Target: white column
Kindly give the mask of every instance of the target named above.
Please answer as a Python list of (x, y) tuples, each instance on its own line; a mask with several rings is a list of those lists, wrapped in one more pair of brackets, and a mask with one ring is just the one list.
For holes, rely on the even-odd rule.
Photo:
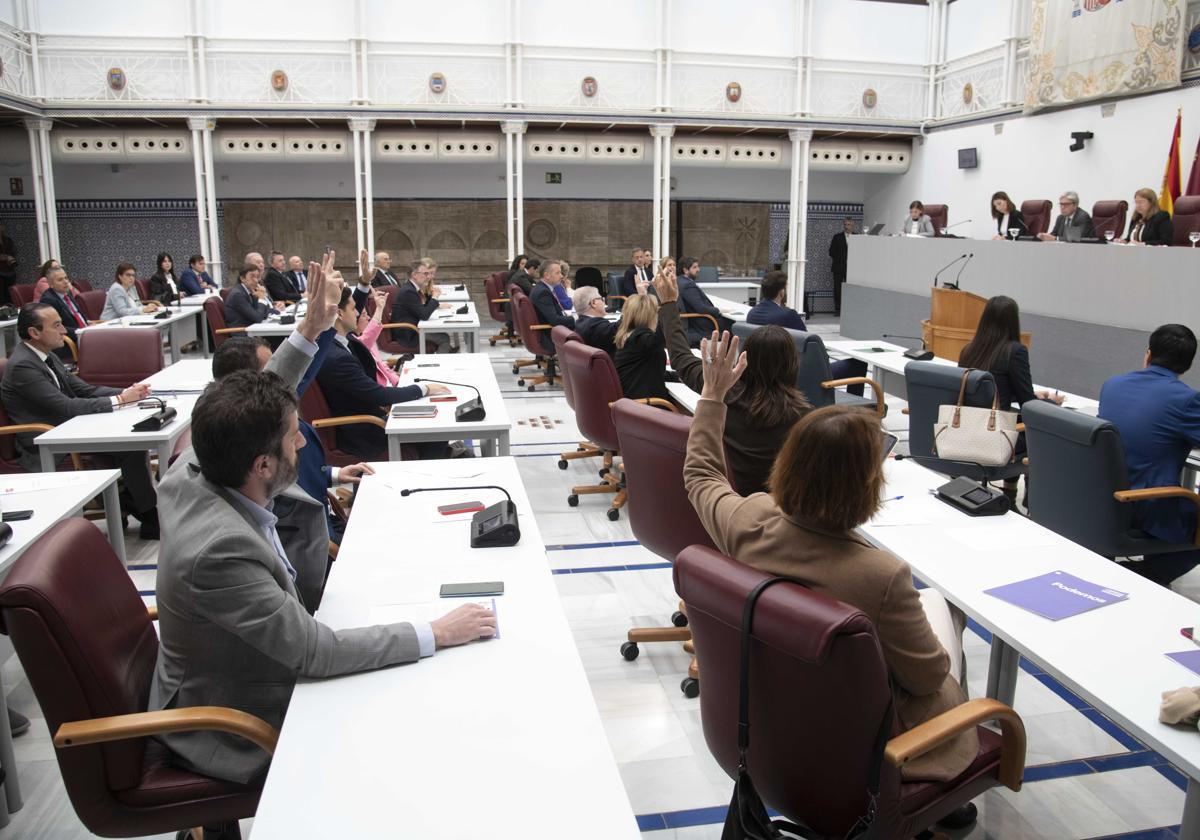
[(800, 116), (806, 111), (805, 92), (805, 80), (809, 71), (807, 65), (808, 5), (807, 0), (795, 0), (795, 23), (793, 34), (795, 69), (796, 75), (793, 102), (793, 115)]
[(807, 129), (793, 129), (788, 131), (792, 144), (792, 152), (789, 209), (787, 274), (788, 272), (788, 299), (794, 308), (802, 311), (805, 307), (805, 260), (809, 158), (809, 146), (814, 132)]
[[(214, 283), (219, 287), (223, 286), (224, 265), (221, 252), (220, 229), (215, 184), (213, 145), (213, 134), (216, 124), (215, 119), (206, 119), (200, 133), (203, 147), (203, 160), (206, 190), (207, 213), (209, 221), (209, 252), (207, 256), (207, 263)], [(236, 262), (231, 273), (231, 278), (236, 276)]]
[(655, 165), (655, 192), (653, 208), (654, 217), (653, 254), (656, 261), (668, 255), (671, 249), (670, 232), (670, 178), (672, 147), (671, 139), (674, 132), (674, 125), (657, 124), (651, 126), (651, 132), (655, 139), (656, 146)]
[(372, 141), (371, 136), (376, 124), (376, 120), (356, 118), (348, 121), (355, 138), (356, 207), (358, 219), (357, 224), (359, 230), (359, 252), (365, 246), (373, 256), (375, 249), (373, 206)]
[[(665, 131), (662, 141), (664, 150), (660, 208), (662, 216), (662, 245), (663, 251), (660, 257), (665, 257), (672, 253), (672, 242), (670, 234), (671, 222), (671, 174), (673, 126), (664, 126)], [(680, 255), (675, 255), (677, 259)]]
[(1021, 13), (1020, 4), (1014, 0), (1010, 6), (1009, 32), (1005, 44), (1005, 52), (1003, 100), (1003, 104), (1008, 105), (1017, 104), (1017, 54), (1019, 42), (1021, 38)]
[(506, 139), (506, 237), (508, 244), (510, 262), (518, 254), (524, 252), (523, 195), (523, 158), (524, 142), (523, 137), (528, 127), (524, 121), (505, 121), (500, 124)]
[(46, 199), (45, 213), (47, 230), (49, 237), (49, 247), (53, 254), (61, 256), (56, 206), (56, 195), (51, 154), (51, 141), (49, 132), (52, 125), (51, 120), (42, 120), (38, 132), (41, 139), (42, 171), (42, 186)]
[(38, 231), (39, 251), (43, 262), (51, 258), (61, 259), (58, 237), (57, 220), (49, 132), (52, 125), (51, 120), (32, 119), (23, 121), (29, 133), (31, 164)]
[(652, 200), (652, 224), (651, 253), (656, 260), (661, 256), (661, 232), (660, 217), (662, 158), (663, 139), (655, 132), (655, 126), (651, 126), (651, 133), (653, 140), (653, 177)]
[(929, 19), (928, 68), (926, 118), (931, 120), (936, 118), (936, 86), (937, 70), (940, 59), (939, 39), (942, 31), (941, 24), (941, 18), (944, 8), (940, 0), (930, 0), (928, 8)]
[(355, 200), (356, 248), (355, 255), (356, 259), (364, 248), (363, 197), (362, 159), (363, 155), (361, 134), (356, 125), (358, 121), (353, 119), (348, 121), (352, 134)]
[(42, 189), (40, 143), (36, 128), (29, 124), (41, 121), (30, 120), (25, 122), (29, 135), (32, 188), (35, 206), (39, 252), (39, 261), (44, 262), (57, 255), (50, 253), (50, 239), (47, 232), (45, 210), (45, 196)]
[(188, 119), (188, 125), (192, 135), (192, 146), (195, 182), (196, 206), (198, 225), (198, 252), (204, 255), (206, 259), (211, 258), (212, 229), (215, 225), (215, 220), (210, 219), (208, 213), (206, 172), (203, 148), (203, 133), (208, 125), (208, 119), (193, 117)]
[(513, 222), (515, 217), (514, 200), (514, 182), (512, 169), (514, 158), (514, 134), (505, 130), (504, 134), (506, 142), (505, 161), (506, 200), (505, 209), (505, 233), (508, 262), (512, 263), (516, 256), (516, 239), (513, 232)]

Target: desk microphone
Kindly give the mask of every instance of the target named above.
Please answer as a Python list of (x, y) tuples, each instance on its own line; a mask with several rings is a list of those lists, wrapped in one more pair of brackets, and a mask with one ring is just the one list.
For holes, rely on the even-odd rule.
[(287, 325), (295, 323), (300, 301), (295, 301), (290, 307), (286, 307), (281, 314), (279, 321), (280, 325)]
[(963, 262), (953, 284), (948, 282), (943, 284), (944, 288), (956, 290), (960, 290), (959, 281), (965, 268), (973, 258), (974, 254), (970, 253), (966, 261)]
[(957, 263), (968, 258), (968, 254), (964, 253), (959, 257), (951, 261), (951, 262), (944, 266), (935, 273), (933, 280), (933, 286), (935, 289), (938, 285), (938, 279), (943, 272)]
[(498, 489), (508, 498), (475, 513), (472, 518), (470, 543), (472, 548), (513, 546), (519, 542), (520, 534), (517, 510), (507, 490), (497, 485), (477, 485), (475, 486), (412, 488), (400, 490), (401, 496), (406, 497), (418, 492), (456, 491), (474, 489)]
[(148, 396), (145, 401), (157, 403), (159, 410), (133, 425), (132, 430), (136, 432), (159, 431), (171, 422), (177, 415), (176, 409), (167, 405), (165, 401), (158, 397)]
[[(942, 229), (947, 231), (962, 225), (971, 223), (973, 219), (967, 219), (946, 227)], [(944, 238), (963, 238), (952, 234), (941, 234), (939, 230), (939, 235), (944, 236)]]
[(907, 358), (920, 361), (925, 361), (933, 359), (934, 354), (928, 350), (924, 339), (920, 337), (894, 334), (883, 334), (881, 338), (896, 338), (921, 341), (922, 349), (918, 350), (914, 348), (906, 351), (902, 354)]
[(413, 382), (432, 382), (440, 384), (471, 388), (477, 394), (476, 398), (469, 400), (458, 405), (455, 410), (456, 422), (477, 422), (486, 419), (486, 412), (482, 402), (479, 389), (474, 385), (450, 382), (425, 378), (415, 378)]

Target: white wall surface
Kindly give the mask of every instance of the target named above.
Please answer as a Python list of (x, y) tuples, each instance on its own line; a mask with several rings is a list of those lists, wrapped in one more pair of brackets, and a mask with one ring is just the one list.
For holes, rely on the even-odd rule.
[(1011, 4), (1020, 0), (956, 0), (949, 7), (946, 58), (950, 60), (991, 48), (999, 46), (1009, 34)]
[(813, 16), (813, 55), (819, 58), (923, 64), (926, 59), (928, 25), (927, 6), (874, 2), (863, 0), (810, 0)]
[(15, 0), (0, 0), (0, 21), (15, 26), (17, 23), (16, 4)]
[(507, 40), (506, 24), (508, 0), (455, 0), (451, 3), (381, 0), (365, 0), (366, 36), (375, 41), (442, 43), (499, 44)]
[[(729, 54), (769, 56), (794, 56), (797, 51), (795, 41), (796, 19), (796, 3), (792, 0), (756, 0), (752, 2), (730, 3), (725, 0), (671, 0), (672, 28), (671, 49), (684, 52), (708, 52), (716, 55)], [(649, 0), (641, 0), (640, 4), (650, 10), (652, 24), (654, 3)]]
[[(92, 0), (38, 0), (34, 5), (34, 19), (31, 27), (43, 35), (68, 35), (122, 37), (181, 37), (191, 29), (188, 23), (188, 0), (124, 0), (118, 3), (99, 3)], [(260, 4), (254, 2), (240, 4), (248, 14)]]
[[(1102, 119), (1100, 104), (1029, 117), (1017, 117), (1003, 122), (1003, 133), (996, 136), (992, 122), (932, 132), (923, 145), (915, 145), (912, 166), (903, 177), (869, 186), (865, 203), (867, 220), (888, 223), (889, 230), (894, 230), (911, 200), (948, 204), (951, 224), (970, 218), (975, 221), (954, 232), (978, 238), (988, 237), (995, 231), (988, 207), (991, 194), (1004, 189), (1017, 204), (1028, 199), (1048, 199), (1055, 203), (1063, 190), (1076, 190), (1086, 211), (1098, 200), (1125, 199), (1132, 205), (1133, 192), (1140, 187), (1160, 189), (1177, 108), (1183, 107), (1181, 154), (1185, 187), (1200, 134), (1200, 89), (1189, 88), (1118, 101), (1114, 116)], [(971, 171), (957, 169), (957, 149), (977, 147), (980, 167)], [(1091, 131), (1096, 135), (1081, 152), (1068, 152), (1071, 131)]]

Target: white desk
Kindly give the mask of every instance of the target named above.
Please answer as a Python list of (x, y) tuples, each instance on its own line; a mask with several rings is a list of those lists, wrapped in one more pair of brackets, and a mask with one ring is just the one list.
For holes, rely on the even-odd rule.
[[(401, 375), (401, 385), (411, 384), (416, 377), (464, 383), (477, 387), (486, 412), (485, 420), (474, 422), (455, 422), (455, 411), (459, 404), (475, 397), (475, 392), (468, 387), (448, 386), (458, 401), (431, 403), (438, 406), (438, 414), (432, 418), (397, 418), (388, 416), (386, 430), (390, 461), (400, 461), (402, 443), (410, 443), (462, 439), (480, 439), (484, 456), (508, 456), (512, 425), (488, 354), (422, 354), (405, 363)], [(430, 404), (430, 398), (426, 397), (403, 405)]]
[[(428, 319), (421, 321), (417, 325), (420, 338), (419, 348), (424, 350), (426, 333), (461, 333), (467, 335), (470, 353), (478, 353), (480, 325), (479, 317), (474, 302), (468, 302), (464, 304), (452, 304), (448, 309), (436, 309)], [(454, 311), (464, 305), (469, 309), (465, 314), (459, 315)]]
[[(549, 569), (540, 535), (514, 459), (374, 464), (378, 475), (365, 477), (317, 617), (335, 629), (406, 618), (403, 605), (435, 602), (442, 582), (503, 580), (506, 594), (496, 598), (500, 638), (440, 652), (417, 664), (321, 681), (302, 681), (294, 692), (254, 822), (254, 840), (396, 837), (436, 840), (479, 834), (499, 840), (570, 836), (576, 840), (635, 840), (640, 836)], [(437, 521), (436, 505), (466, 498), (489, 504), (502, 498), (498, 491), (480, 490), (400, 496), (403, 487), (494, 484), (507, 488), (520, 511), (521, 541), (516, 547), (471, 550), (468, 545), (469, 516), (458, 522)], [(459, 603), (448, 599), (439, 615)]]
[(727, 317), (736, 322), (744, 322), (749, 311), (750, 307), (745, 304), (709, 294), (708, 296), (711, 302)]
[[(461, 303), (470, 301), (470, 294), (465, 284), (435, 284), (440, 292), (439, 301), (450, 303), (452, 302)], [(464, 288), (458, 289), (456, 285), (462, 285)]]
[[(15, 560), (32, 544), (63, 519), (73, 515), (87, 502), (97, 495), (103, 495), (109, 541), (123, 565), (126, 561), (123, 526), (117, 489), (118, 469), (74, 472), (5, 475), (0, 477), (0, 496), (5, 510), (33, 510), (33, 516), (27, 520), (9, 523), (13, 530), (12, 538), (0, 550), (0, 580), (4, 577)], [(0, 745), (0, 766), (6, 769), (5, 795), (6, 807), (0, 809), (0, 827), (9, 824), (8, 814), (19, 810), (23, 804), (18, 781), (19, 775), (13, 752), (11, 734), (7, 722), (6, 688), (0, 678)], [(14, 652), (6, 635), (0, 639), (0, 663)]]
[(0, 358), (4, 358), (8, 355), (10, 348), (10, 344), (8, 340), (8, 334), (10, 330), (13, 332), (13, 339), (11, 346), (15, 346), (16, 342), (15, 329), (16, 331), (17, 318), (6, 320), (0, 320)]
[(73, 452), (104, 452), (149, 451), (157, 452), (160, 464), (165, 464), (178, 438), (190, 427), (192, 410), (199, 395), (182, 395), (166, 398), (168, 405), (176, 409), (177, 415), (164, 429), (152, 432), (132, 432), (132, 425), (149, 415), (151, 411), (129, 406), (107, 413), (76, 416), (35, 438), (34, 442), (38, 445), (42, 473), (53, 472), (55, 463), (60, 456)]
[[(204, 327), (206, 319), (203, 307), (174, 307), (167, 318), (156, 319), (152, 314), (129, 316), (78, 329), (77, 334), (84, 334), (91, 331), (117, 329), (129, 327), (140, 328), (157, 328), (163, 335), (165, 340), (169, 338), (171, 362), (178, 362), (181, 357), (181, 347), (186, 337), (181, 333), (181, 326), (188, 322), (195, 322), (198, 338), (205, 335)], [(208, 352), (207, 343), (203, 342), (205, 356)]]
[(666, 386), (673, 400), (689, 412), (694, 414), (700, 397), (700, 395), (685, 384), (681, 382), (666, 382)]
[[(904, 495), (901, 500), (885, 503), (884, 511), (861, 530), (870, 540), (908, 562), (914, 573), (994, 634), (987, 694), (1011, 704), (1021, 654), (1182, 770), (1190, 779), (1180, 838), (1200, 838), (1200, 742), (1193, 727), (1174, 728), (1157, 722), (1161, 692), (1197, 683), (1196, 675), (1165, 657), (1166, 653), (1187, 650), (1191, 643), (1179, 635), (1180, 627), (1195, 625), (1198, 605), (1016, 514), (974, 519), (939, 501), (927, 491), (947, 480), (911, 461), (887, 461), (887, 496)], [(1089, 581), (1129, 593), (1128, 600), (1056, 622), (1050, 621), (989, 595), (984, 590), (1060, 569)]]
[(761, 288), (761, 279), (731, 279), (706, 282), (697, 282), (697, 286), (710, 295), (710, 300), (713, 293), (723, 296), (725, 292), (736, 293), (740, 292), (741, 303), (750, 304), (751, 297), (756, 299)]
[(190, 295), (181, 299), (181, 302), (184, 307), (202, 307), (203, 303), (209, 298), (215, 295), (220, 295), (216, 290), (206, 294)]
[(197, 394), (201, 393), (213, 379), (211, 359), (190, 359), (177, 362), (155, 373), (146, 379), (145, 383), (150, 386), (152, 394), (157, 395), (186, 393)]

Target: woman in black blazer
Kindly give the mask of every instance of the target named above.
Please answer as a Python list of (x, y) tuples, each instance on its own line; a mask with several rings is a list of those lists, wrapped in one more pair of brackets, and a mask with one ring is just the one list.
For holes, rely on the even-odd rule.
[(1027, 235), (1028, 231), (1022, 215), (1005, 191), (999, 191), (993, 194), (991, 201), (991, 214), (996, 223), (997, 232), (993, 240), (1010, 239), (1009, 229), (1018, 229), (1018, 237)]
[(173, 268), (173, 257), (168, 253), (163, 252), (158, 255), (156, 260), (157, 270), (150, 280), (149, 287), (151, 298), (166, 306), (170, 306), (178, 299), (179, 287)]
[(1124, 242), (1137, 245), (1172, 245), (1174, 236), (1172, 219), (1169, 213), (1159, 209), (1157, 193), (1152, 189), (1144, 188), (1135, 192), (1134, 203), (1135, 211), (1131, 219), (1128, 234)]
[(670, 401), (670, 395), (665, 385), (665, 338), (658, 329), (658, 300), (647, 294), (629, 296), (625, 302), (619, 327), (615, 336), (616, 353), (615, 364), (624, 396), (632, 399), (661, 398)]

